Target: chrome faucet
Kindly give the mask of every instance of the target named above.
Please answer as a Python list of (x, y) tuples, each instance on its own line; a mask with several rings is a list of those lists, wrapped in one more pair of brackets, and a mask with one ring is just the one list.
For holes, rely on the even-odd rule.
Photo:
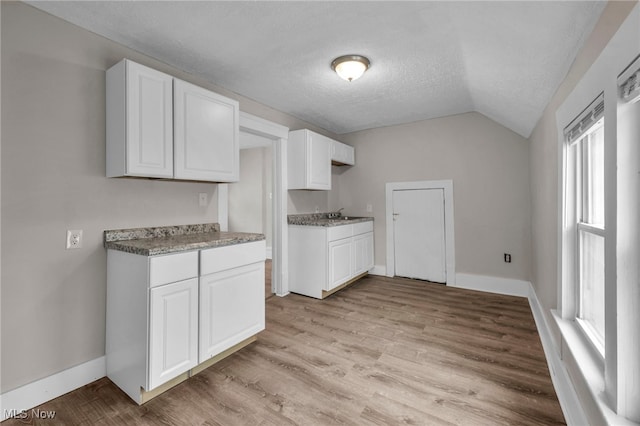
[(340, 217), (341, 215), (341, 211), (345, 209), (343, 208), (341, 208), (337, 210), (337, 211), (329, 213), (329, 218), (333, 218)]

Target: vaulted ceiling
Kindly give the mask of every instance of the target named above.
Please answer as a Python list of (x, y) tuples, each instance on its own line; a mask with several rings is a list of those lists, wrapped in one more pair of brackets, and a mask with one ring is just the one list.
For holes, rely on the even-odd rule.
[[(591, 32), (606, 3), (599, 1), (472, 1), (468, 2), (388, 1), (325, 2), (187, 1), (102, 1), (68, 2), (27, 2), (54, 15), (235, 92), (339, 134), (473, 111), (479, 112), (523, 136), (528, 137), (585, 40)], [(350, 83), (340, 79), (330, 68), (332, 59), (345, 54), (361, 54), (371, 59), (371, 67), (362, 78)]]

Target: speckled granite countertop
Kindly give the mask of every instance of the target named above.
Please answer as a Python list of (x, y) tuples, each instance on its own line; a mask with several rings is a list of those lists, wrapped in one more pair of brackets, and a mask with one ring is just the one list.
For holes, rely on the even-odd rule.
[(369, 221), (374, 221), (373, 217), (362, 217), (348, 216), (330, 217), (330, 213), (312, 213), (308, 214), (304, 214), (288, 215), (288, 225), (314, 226), (330, 227)]
[(266, 239), (263, 234), (232, 232), (220, 232), (218, 223), (145, 228), (110, 230), (104, 231), (104, 248), (122, 251), (134, 254), (149, 256), (226, 246)]

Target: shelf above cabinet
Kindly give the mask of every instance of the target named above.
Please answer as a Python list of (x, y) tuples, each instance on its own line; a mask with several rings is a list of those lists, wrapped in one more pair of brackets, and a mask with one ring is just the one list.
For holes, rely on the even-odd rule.
[(341, 166), (346, 165), (350, 166), (355, 165), (355, 151), (354, 147), (345, 144), (334, 140), (332, 143), (332, 150), (331, 159), (332, 165)]

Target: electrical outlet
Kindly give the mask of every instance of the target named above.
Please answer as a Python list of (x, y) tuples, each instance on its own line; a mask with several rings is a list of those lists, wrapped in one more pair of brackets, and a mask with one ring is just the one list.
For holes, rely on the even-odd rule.
[(370, 213), (371, 212), (373, 211), (372, 204), (368, 204), (370, 203), (366, 204), (366, 211)]
[(199, 193), (199, 206), (202, 207), (206, 207), (208, 204), (208, 194), (206, 193)]
[(511, 254), (505, 253), (504, 256), (504, 261), (507, 263), (511, 263)]
[(82, 244), (83, 230), (68, 230), (67, 232), (66, 245), (66, 249), (75, 249), (82, 248)]
[(319, 207), (317, 206), (315, 206), (315, 213), (319, 213), (320, 211)]

